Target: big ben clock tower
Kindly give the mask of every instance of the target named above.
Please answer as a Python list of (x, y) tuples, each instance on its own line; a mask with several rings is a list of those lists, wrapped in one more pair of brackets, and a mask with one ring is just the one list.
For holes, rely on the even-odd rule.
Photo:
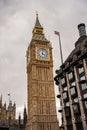
[(54, 91), (53, 72), (53, 65), (52, 52), (52, 48), (50, 42), (46, 39), (44, 34), (43, 32), (43, 28), (40, 23), (38, 17), (38, 13), (36, 16), (36, 22), (34, 28), (32, 32), (32, 39), (28, 47), (26, 56), (27, 58), (27, 84), (28, 108), (28, 120), (26, 128), (28, 130), (59, 130), (59, 125), (57, 119), (56, 111), (55, 98)]

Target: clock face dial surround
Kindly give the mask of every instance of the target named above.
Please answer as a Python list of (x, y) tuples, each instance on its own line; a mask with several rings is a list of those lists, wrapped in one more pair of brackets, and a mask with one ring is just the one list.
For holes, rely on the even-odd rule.
[(37, 54), (40, 58), (44, 59), (48, 57), (48, 51), (44, 48), (40, 48), (37, 50)]

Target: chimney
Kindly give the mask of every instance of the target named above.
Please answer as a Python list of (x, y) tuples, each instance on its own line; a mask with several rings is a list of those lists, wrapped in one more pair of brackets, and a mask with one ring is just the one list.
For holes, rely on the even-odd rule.
[(78, 25), (79, 34), (80, 38), (82, 36), (86, 36), (86, 32), (85, 25), (86, 24), (82, 23)]

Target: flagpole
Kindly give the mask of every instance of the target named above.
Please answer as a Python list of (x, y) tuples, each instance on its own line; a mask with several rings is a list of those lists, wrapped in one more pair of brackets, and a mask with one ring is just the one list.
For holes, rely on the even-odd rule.
[(59, 34), (59, 45), (60, 49), (61, 61), (62, 66), (63, 64), (63, 59), (62, 48), (61, 44), (60, 33)]
[(10, 93), (8, 94), (9, 98), (9, 104), (10, 102), (10, 95), (11, 97)]

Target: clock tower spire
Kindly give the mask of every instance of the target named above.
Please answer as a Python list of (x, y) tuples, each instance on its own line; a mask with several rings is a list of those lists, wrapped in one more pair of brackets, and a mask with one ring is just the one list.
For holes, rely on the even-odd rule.
[(36, 34), (40, 33), (38, 34), (43, 34), (43, 28), (39, 21), (38, 17), (38, 13), (36, 13), (36, 22), (32, 33), (34, 34), (32, 35)]
[(28, 117), (27, 126), (27, 130), (59, 130), (59, 125), (57, 119), (56, 110), (55, 99), (54, 90), (53, 71), (53, 65), (52, 52), (52, 48), (50, 43), (51, 42), (46, 39), (44, 34), (43, 32), (43, 28), (39, 21), (38, 16), (38, 14), (36, 14), (36, 22), (34, 28), (32, 32), (33, 33), (31, 42), (30, 43), (28, 47), (26, 55), (27, 61), (27, 80), (28, 94), (27, 92), (28, 100)]

